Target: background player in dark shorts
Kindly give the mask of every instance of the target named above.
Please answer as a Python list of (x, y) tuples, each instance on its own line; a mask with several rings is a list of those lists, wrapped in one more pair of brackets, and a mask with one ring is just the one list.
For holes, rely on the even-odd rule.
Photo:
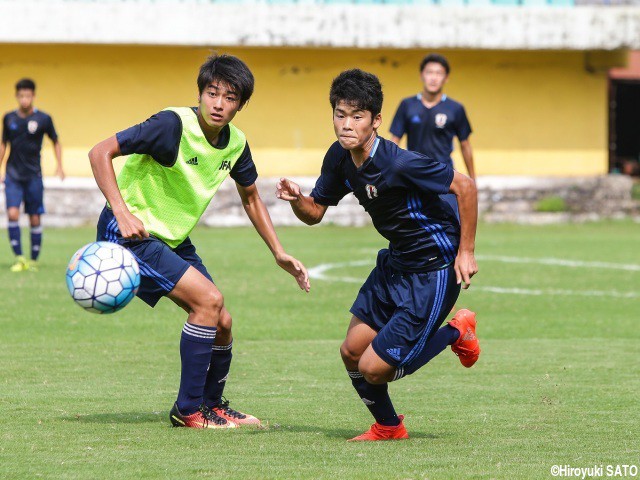
[[(16, 85), (16, 96), (19, 106), (17, 110), (6, 113), (3, 119), (2, 138), (0, 145), (0, 166), (3, 161), (7, 145), (11, 146), (6, 168), (5, 189), (9, 239), (16, 259), (10, 271), (17, 272), (28, 270), (37, 270), (37, 260), (41, 249), (42, 237), (41, 215), (45, 212), (43, 200), (43, 186), (41, 166), (41, 151), (43, 138), (46, 133), (53, 142), (57, 165), (56, 174), (63, 180), (65, 175), (62, 166), (62, 149), (51, 116), (35, 108), (34, 103), (36, 83), (29, 79), (22, 79)], [(23, 255), (19, 222), (20, 207), (23, 203), (30, 220), (31, 255), (29, 263)]]
[[(439, 329), (456, 300), (462, 283), (466, 289), (477, 270), (474, 254), (477, 217), (477, 195), (473, 180), (453, 170), (451, 166), (433, 160), (418, 153), (402, 150), (394, 143), (376, 136), (380, 125), (383, 94), (379, 80), (373, 75), (357, 69), (341, 73), (333, 82), (330, 95), (335, 133), (338, 139), (329, 149), (324, 159), (321, 174), (310, 196), (303, 195), (298, 185), (283, 178), (277, 186), (277, 198), (289, 201), (296, 216), (308, 225), (320, 223), (329, 205), (336, 205), (347, 193), (353, 193), (371, 217), (376, 230), (389, 241), (389, 248), (379, 251), (376, 266), (362, 287), (351, 309), (353, 316), (340, 352), (355, 390), (377, 421), (368, 431), (351, 440), (384, 440), (409, 438), (401, 415), (397, 415), (389, 396), (387, 383), (413, 373), (450, 345), (465, 366), (469, 367), (477, 360), (480, 351), (475, 332), (475, 313), (462, 309), (450, 323)], [(439, 197), (447, 191), (456, 194), (460, 207), (460, 224), (451, 206)]]

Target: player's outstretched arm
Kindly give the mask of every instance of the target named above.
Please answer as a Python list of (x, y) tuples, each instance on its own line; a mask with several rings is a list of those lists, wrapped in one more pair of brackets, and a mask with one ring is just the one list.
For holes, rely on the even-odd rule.
[(455, 270), (458, 284), (463, 283), (463, 288), (467, 289), (471, 283), (471, 277), (477, 273), (478, 269), (474, 255), (477, 224), (478, 207), (477, 200), (477, 191), (474, 180), (458, 172), (454, 172), (454, 177), (449, 190), (456, 195), (458, 203), (461, 228), (461, 236), (458, 254), (455, 261)]
[(112, 162), (114, 158), (120, 156), (120, 147), (115, 135), (94, 146), (89, 153), (90, 162), (95, 179), (100, 189), (109, 203), (116, 218), (121, 235), (125, 238), (130, 239), (141, 239), (149, 237), (149, 233), (146, 230), (142, 222), (129, 211), (119, 190)]
[(295, 215), (304, 223), (308, 225), (313, 225), (319, 223), (322, 219), (328, 207), (316, 203), (313, 197), (308, 196), (304, 196), (301, 192), (299, 185), (285, 178), (281, 178), (276, 187), (276, 197), (284, 201), (289, 202)]
[(278, 238), (266, 207), (261, 199), (257, 188), (255, 184), (245, 187), (236, 183), (237, 189), (242, 201), (245, 210), (256, 230), (262, 238), (274, 256), (277, 264), (295, 278), (300, 288), (308, 292), (310, 289), (310, 284), (307, 270), (301, 262), (285, 252)]

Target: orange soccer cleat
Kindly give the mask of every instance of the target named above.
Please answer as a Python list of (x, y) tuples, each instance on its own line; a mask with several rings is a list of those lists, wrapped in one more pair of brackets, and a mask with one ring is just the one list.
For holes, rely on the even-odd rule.
[(260, 425), (261, 421), (254, 416), (240, 412), (229, 407), (229, 402), (224, 396), (222, 402), (216, 406), (211, 408), (212, 411), (220, 417), (236, 424), (239, 426), (244, 425)]
[(233, 422), (228, 421), (228, 420), (217, 415), (205, 406), (203, 404), (199, 410), (192, 414), (188, 415), (181, 414), (176, 403), (170, 411), (170, 421), (174, 427), (181, 427), (205, 429), (237, 428), (237, 425)]
[(466, 309), (462, 309), (457, 312), (452, 320), (448, 324), (457, 329), (460, 333), (458, 340), (450, 346), (452, 350), (458, 357), (463, 366), (469, 368), (475, 364), (479, 357), (481, 351), (477, 337), (475, 333), (476, 329), (476, 324), (475, 313)]
[(408, 433), (403, 423), (404, 415), (397, 415), (400, 420), (400, 424), (396, 426), (388, 426), (382, 425), (376, 422), (367, 431), (360, 435), (350, 439), (348, 441), (352, 442), (357, 441), (374, 441), (397, 440), (408, 439), (409, 437)]

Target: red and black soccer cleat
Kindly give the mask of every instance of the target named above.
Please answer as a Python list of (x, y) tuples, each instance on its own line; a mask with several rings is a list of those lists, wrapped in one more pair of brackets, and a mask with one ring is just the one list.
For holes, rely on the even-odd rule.
[(458, 340), (450, 346), (452, 350), (458, 357), (463, 366), (469, 368), (475, 364), (479, 357), (481, 351), (476, 334), (476, 324), (475, 313), (466, 309), (462, 309), (457, 312), (452, 320), (448, 324), (457, 329), (460, 333)]
[(195, 413), (188, 415), (181, 415), (176, 402), (170, 412), (170, 421), (174, 427), (181, 427), (205, 429), (237, 428), (237, 424), (219, 416), (203, 405)]
[(224, 398), (217, 406), (211, 408), (212, 411), (220, 417), (236, 424), (239, 426), (246, 425), (260, 425), (261, 421), (254, 416), (240, 412), (229, 407), (229, 401)]
[(396, 426), (388, 426), (382, 425), (376, 422), (364, 433), (348, 440), (349, 442), (366, 441), (374, 441), (397, 440), (408, 439), (409, 437), (408, 433), (403, 423), (404, 415), (397, 415), (400, 420), (400, 424)]

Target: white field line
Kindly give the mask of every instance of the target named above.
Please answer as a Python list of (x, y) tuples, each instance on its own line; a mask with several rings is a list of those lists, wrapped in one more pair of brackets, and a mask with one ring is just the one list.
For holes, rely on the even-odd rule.
[[(512, 288), (472, 285), (473, 291), (482, 291), (499, 294), (525, 295), (536, 296), (548, 295), (563, 296), (605, 297), (622, 298), (640, 298), (640, 293), (634, 292), (621, 292), (617, 291), (549, 289), (534, 289)], [(494, 261), (508, 263), (537, 263), (547, 265), (554, 265), (573, 268), (613, 269), (635, 271), (640, 271), (640, 265), (628, 264), (618, 264), (603, 262), (587, 262), (548, 258), (537, 259), (531, 258), (508, 257), (496, 256), (478, 256), (478, 260)], [(372, 260), (354, 261), (322, 264), (308, 269), (309, 277), (318, 280), (349, 283), (363, 283), (366, 277), (333, 276), (327, 273), (334, 269), (347, 267), (374, 266)]]
[(516, 257), (485, 255), (476, 255), (477, 260), (495, 261), (505, 263), (536, 264), (576, 268), (610, 269), (632, 271), (640, 271), (640, 265), (634, 264), (623, 264), (606, 262), (592, 261), (585, 261), (561, 259), (557, 258), (538, 258)]
[(633, 292), (619, 292), (614, 290), (610, 291), (587, 290), (541, 289), (504, 288), (502, 287), (482, 286), (472, 285), (471, 288), (475, 291), (483, 291), (492, 293), (503, 294), (525, 295), (536, 296), (573, 296), (596, 297), (631, 298), (640, 298), (640, 294)]
[[(527, 264), (537, 264), (575, 268), (583, 268), (606, 269), (633, 271), (640, 271), (640, 264), (625, 264), (596, 261), (588, 261), (572, 260), (556, 258), (539, 258), (517, 257), (493, 255), (476, 255), (476, 259), (482, 261), (492, 261), (504, 263)], [(378, 250), (372, 249), (361, 249), (359, 253), (377, 255)]]

